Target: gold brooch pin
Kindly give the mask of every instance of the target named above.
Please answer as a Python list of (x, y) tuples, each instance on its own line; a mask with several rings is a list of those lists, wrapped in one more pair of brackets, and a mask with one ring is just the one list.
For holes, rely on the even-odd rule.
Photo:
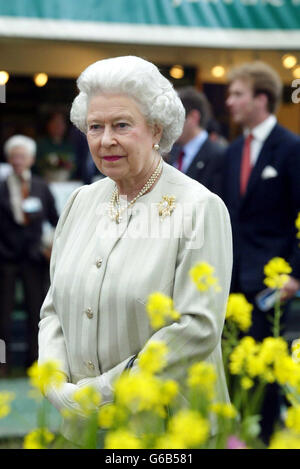
[(174, 210), (176, 206), (175, 202), (176, 198), (176, 197), (172, 195), (173, 196), (163, 196), (162, 201), (158, 203), (158, 207), (159, 215), (160, 217), (165, 218), (166, 216), (170, 216), (171, 214)]

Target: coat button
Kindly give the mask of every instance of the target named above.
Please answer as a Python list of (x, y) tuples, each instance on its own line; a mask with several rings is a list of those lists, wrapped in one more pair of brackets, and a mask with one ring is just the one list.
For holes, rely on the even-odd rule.
[(87, 365), (90, 370), (94, 370), (95, 368), (95, 366), (90, 360), (87, 364)]
[(91, 319), (93, 318), (93, 313), (91, 308), (89, 308), (85, 310), (85, 313), (88, 318)]
[(102, 264), (103, 261), (100, 257), (98, 260), (97, 258), (96, 264), (97, 268), (100, 268)]

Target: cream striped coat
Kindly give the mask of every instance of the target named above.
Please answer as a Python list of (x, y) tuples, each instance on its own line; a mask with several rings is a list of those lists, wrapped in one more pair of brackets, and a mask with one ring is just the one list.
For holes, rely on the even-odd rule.
[[(227, 211), (221, 199), (201, 185), (164, 162), (162, 176), (152, 191), (142, 197), (118, 225), (108, 217), (107, 207), (115, 184), (108, 177), (88, 186), (82, 186), (72, 194), (60, 218), (56, 231), (51, 262), (51, 286), (42, 307), (39, 336), (39, 363), (49, 359), (58, 359), (70, 382), (77, 383), (80, 379), (105, 374), (107, 382), (111, 384), (122, 371), (130, 358), (141, 351), (150, 340), (164, 340), (169, 348), (168, 364), (163, 376), (183, 380), (187, 365), (203, 359), (214, 364), (218, 374), (218, 399), (228, 399), (222, 363), (221, 338), (232, 268), (232, 247), (230, 223)], [(176, 308), (181, 314), (181, 319), (156, 331), (151, 330), (145, 307), (148, 295), (155, 291), (162, 292), (172, 297)], [(222, 289), (218, 294), (212, 290), (202, 293), (198, 291), (189, 276), (189, 269), (202, 260), (213, 265)], [(159, 216), (157, 205), (164, 195), (175, 195), (176, 206), (172, 214), (163, 219)], [(191, 226), (196, 237), (192, 242), (190, 230)]]

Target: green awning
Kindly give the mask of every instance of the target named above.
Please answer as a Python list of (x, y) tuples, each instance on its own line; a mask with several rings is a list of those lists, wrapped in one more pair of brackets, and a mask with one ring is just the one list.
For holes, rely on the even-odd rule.
[(118, 42), (128, 43), (215, 47), (296, 49), (300, 48), (300, 0), (83, 0), (0, 0), (0, 36), (72, 40)]

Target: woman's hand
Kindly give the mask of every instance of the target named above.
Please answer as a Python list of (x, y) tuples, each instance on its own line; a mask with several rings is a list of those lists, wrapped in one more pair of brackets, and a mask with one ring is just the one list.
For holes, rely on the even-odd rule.
[(80, 388), (87, 387), (85, 386), (90, 386), (94, 388), (101, 396), (101, 405), (107, 404), (113, 400), (113, 390), (109, 382), (106, 374), (105, 373), (101, 375), (96, 377), (89, 378), (85, 378), (77, 382), (77, 386)]
[(289, 276), (289, 278), (281, 290), (281, 294), (280, 299), (281, 301), (288, 300), (294, 297), (298, 290), (300, 290), (300, 281), (295, 278), (291, 276)]
[(46, 396), (51, 403), (59, 412), (65, 409), (75, 412), (80, 413), (80, 406), (74, 401), (73, 396), (75, 391), (79, 389), (78, 386), (71, 383), (64, 383), (61, 387), (57, 388), (57, 387), (52, 386), (46, 391)]

